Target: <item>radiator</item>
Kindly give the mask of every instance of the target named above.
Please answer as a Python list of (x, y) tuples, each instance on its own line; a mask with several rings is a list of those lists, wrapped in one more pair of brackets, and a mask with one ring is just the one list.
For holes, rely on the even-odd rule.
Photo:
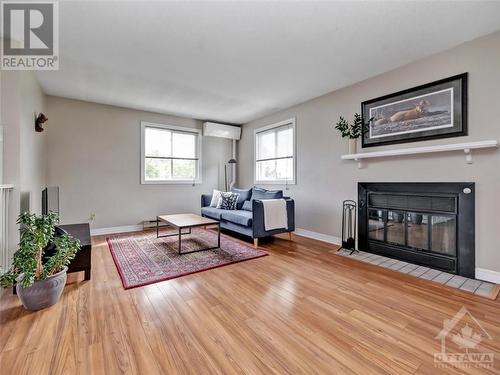
[(9, 268), (10, 264), (10, 255), (8, 245), (8, 226), (9, 228), (8, 215), (9, 193), (13, 186), (14, 185), (0, 185), (0, 272), (5, 272)]

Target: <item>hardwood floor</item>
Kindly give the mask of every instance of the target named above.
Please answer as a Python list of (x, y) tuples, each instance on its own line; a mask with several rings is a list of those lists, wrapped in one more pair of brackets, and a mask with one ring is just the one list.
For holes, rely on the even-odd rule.
[[(0, 370), (2, 374), (196, 374), (373, 374), (500, 373), (500, 301), (492, 301), (405, 275), (335, 255), (336, 246), (296, 236), (293, 242), (277, 238), (261, 247), (271, 252), (269, 256), (131, 290), (124, 290), (103, 236), (93, 237), (92, 281), (83, 282), (83, 275), (72, 275), (59, 304), (39, 312), (26, 312), (10, 290), (1, 290)], [(492, 338), (481, 341), (481, 348), (495, 355), (494, 368), (435, 368), (434, 353), (440, 351), (440, 342), (435, 338), (443, 326), (443, 319), (451, 319), (463, 305), (467, 308)]]

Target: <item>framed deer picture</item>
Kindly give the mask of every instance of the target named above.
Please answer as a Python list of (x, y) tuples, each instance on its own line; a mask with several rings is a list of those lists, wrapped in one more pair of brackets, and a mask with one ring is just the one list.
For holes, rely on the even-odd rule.
[(458, 75), (395, 93), (363, 102), (361, 105), (364, 128), (362, 139), (362, 147), (366, 147), (429, 140), (441, 138), (463, 136), (467, 135), (467, 73)]

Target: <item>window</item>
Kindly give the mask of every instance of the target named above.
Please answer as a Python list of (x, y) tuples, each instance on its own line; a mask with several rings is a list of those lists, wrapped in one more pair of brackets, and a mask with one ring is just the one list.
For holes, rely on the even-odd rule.
[(264, 183), (295, 184), (295, 118), (278, 123), (255, 130), (255, 183)]
[(197, 183), (201, 182), (200, 169), (200, 156), (201, 142), (200, 131), (196, 129), (186, 128), (141, 122), (142, 144), (141, 177), (141, 183), (146, 184), (153, 183)]

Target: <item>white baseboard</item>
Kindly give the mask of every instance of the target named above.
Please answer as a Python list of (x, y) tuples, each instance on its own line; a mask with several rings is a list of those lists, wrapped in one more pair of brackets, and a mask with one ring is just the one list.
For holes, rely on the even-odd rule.
[(500, 284), (500, 272), (481, 268), (477, 268), (475, 269), (475, 273), (476, 279), (477, 279), (494, 283), (499, 284)]
[(143, 225), (139, 224), (137, 225), (132, 225), (122, 226), (103, 228), (99, 228), (91, 229), (91, 235), (102, 235), (118, 233), (130, 232), (139, 231), (143, 230)]
[(304, 229), (300, 228), (296, 228), (294, 233), (300, 236), (306, 237), (325, 242), (337, 245), (341, 245), (342, 241), (341, 238), (334, 236), (329, 235), (311, 231)]
[[(296, 228), (294, 233), (297, 235), (321, 241), (337, 245), (341, 245), (342, 241), (341, 238), (300, 228)], [(131, 232), (143, 230), (143, 225), (137, 224), (139, 225), (116, 226), (118, 227), (99, 228), (91, 229), (91, 235), (104, 235), (109, 234)], [(476, 268), (475, 273), (476, 279), (490, 282), (500, 284), (500, 272), (490, 270), (481, 268)]]
[[(97, 228), (91, 229), (91, 235), (104, 235), (109, 234), (130, 232), (139, 231), (143, 230), (143, 225), (130, 225), (113, 227), (103, 228)], [(300, 228), (296, 228), (294, 233), (300, 236), (306, 237), (337, 245), (341, 245), (341, 239), (337, 237), (320, 233), (307, 230)]]

